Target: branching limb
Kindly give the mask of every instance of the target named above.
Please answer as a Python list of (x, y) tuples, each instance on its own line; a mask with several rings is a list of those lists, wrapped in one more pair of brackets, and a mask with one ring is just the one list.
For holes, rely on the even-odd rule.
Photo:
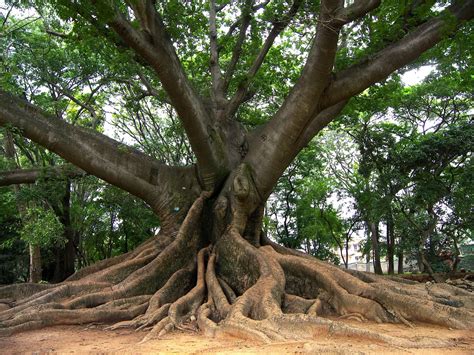
[(212, 82), (212, 91), (211, 98), (213, 102), (213, 107), (215, 116), (219, 120), (220, 111), (223, 109), (221, 107), (225, 102), (223, 87), (223, 82), (220, 65), (219, 64), (219, 57), (217, 32), (216, 15), (217, 12), (215, 0), (209, 0), (209, 4), (210, 8), (209, 13), (209, 31), (210, 53), (210, 67)]
[[(336, 74), (335, 80), (330, 84), (325, 93), (323, 102), (321, 104), (322, 107), (328, 107), (333, 105), (338, 102), (345, 100), (361, 92), (373, 84), (386, 78), (393, 72), (418, 58), (423, 53), (441, 41), (446, 35), (448, 30), (452, 31), (463, 22), (474, 18), (474, 0), (467, 0), (465, 1), (459, 1), (449, 7), (439, 16), (424, 23), (419, 26), (400, 40), (385, 48), (363, 62), (353, 66)], [(452, 23), (455, 19), (455, 25)]]
[(337, 12), (335, 16), (335, 20), (338, 21), (341, 26), (348, 23), (358, 19), (380, 6), (382, 0), (356, 0), (351, 4), (341, 9)]
[(335, 12), (341, 7), (344, 1), (323, 1), (318, 19), (316, 35), (301, 75), (282, 105), (272, 119), (258, 132), (258, 136), (254, 136), (250, 150), (245, 160), (255, 169), (255, 179), (257, 187), (263, 197), (267, 197), (283, 172), (299, 151), (298, 141), (305, 141), (305, 131), (315, 116), (320, 112), (319, 101), (330, 80), (336, 53), (340, 28), (334, 21)]
[(48, 179), (59, 179), (67, 177), (72, 178), (82, 177), (86, 175), (85, 172), (71, 165), (63, 165), (59, 166), (27, 169), (19, 169), (8, 171), (0, 171), (0, 186), (5, 186), (17, 184), (28, 184), (35, 183), (39, 178)]
[(242, 12), (239, 23), (240, 23), (238, 36), (232, 52), (232, 56), (226, 71), (225, 74), (223, 86), (223, 92), (227, 93), (229, 85), (235, 71), (238, 62), (242, 52), (242, 47), (246, 37), (246, 33), (251, 20), (250, 11), (249, 11), (253, 1), (251, 0), (247, 0), (243, 6)]
[(348, 101), (343, 101), (323, 110), (316, 115), (307, 126), (304, 130), (303, 135), (302, 133), (298, 139), (297, 146), (298, 151), (304, 148), (316, 135), (319, 132), (323, 129), (332, 121), (337, 117), (346, 105)]
[(164, 204), (163, 200), (170, 197), (170, 181), (177, 181), (169, 176), (181, 175), (184, 180), (195, 180), (195, 169), (175, 168), (166, 166), (138, 151), (97, 132), (69, 124), (64, 121), (45, 113), (36, 107), (5, 92), (0, 90), (0, 125), (12, 125), (21, 131), (22, 135), (45, 147), (59, 155), (81, 169), (129, 192), (149, 203), (156, 211), (164, 224), (169, 219), (165, 208), (155, 208)]
[(241, 83), (237, 91), (230, 101), (226, 110), (226, 117), (233, 117), (242, 103), (244, 102), (247, 97), (252, 80), (255, 76), (263, 63), (265, 58), (279, 34), (286, 28), (296, 14), (303, 0), (295, 0), (289, 10), (280, 20), (275, 22), (260, 51), (247, 73), (245, 82)]
[(140, 23), (141, 31), (136, 30), (121, 13), (117, 12), (115, 17), (109, 24), (122, 39), (126, 43), (149, 63), (156, 73), (177, 112), (186, 132), (201, 169), (207, 187), (213, 187), (216, 177), (216, 172), (221, 167), (226, 165), (221, 158), (226, 156), (222, 150), (223, 145), (217, 134), (209, 139), (209, 127), (212, 123), (212, 119), (209, 115), (202, 101), (193, 88), (187, 77), (167, 33), (162, 20), (156, 10), (153, 1), (141, 0), (132, 3), (132, 8)]

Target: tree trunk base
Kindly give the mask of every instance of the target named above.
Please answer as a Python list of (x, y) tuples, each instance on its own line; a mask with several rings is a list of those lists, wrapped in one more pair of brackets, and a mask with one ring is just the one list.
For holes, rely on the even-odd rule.
[[(159, 235), (148, 240), (135, 250), (119, 257), (103, 261), (81, 270), (64, 282), (54, 285), (20, 284), (0, 287), (0, 305), (5, 309), (0, 312), (0, 335), (6, 336), (13, 333), (47, 326), (92, 323), (113, 323), (109, 329), (128, 327), (148, 331), (143, 341), (162, 336), (173, 329), (200, 331), (209, 336), (229, 335), (268, 341), (292, 339), (310, 339), (317, 332), (365, 337), (403, 347), (427, 347), (448, 346), (445, 342), (399, 339), (362, 328), (364, 321), (402, 323), (413, 328), (417, 322), (432, 323), (451, 328), (474, 329), (474, 297), (472, 293), (446, 284), (421, 284), (400, 279), (352, 271), (347, 271), (263, 239), (258, 247), (250, 244), (231, 224), (213, 245), (203, 239), (198, 227), (202, 222), (205, 197), (204, 193), (192, 206), (176, 235)], [(358, 320), (362, 327), (344, 324), (343, 319)]]

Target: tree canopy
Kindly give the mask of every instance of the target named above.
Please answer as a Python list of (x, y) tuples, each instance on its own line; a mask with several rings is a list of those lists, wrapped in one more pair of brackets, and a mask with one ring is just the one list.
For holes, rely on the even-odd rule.
[[(4, 144), (0, 185), (36, 183), (0, 192), (7, 200), (0, 208), (18, 212), (5, 214), (14, 231), (7, 233), (10, 241), (19, 235), (30, 247), (30, 267), (39, 256), (38, 245), (56, 244), (56, 265), (67, 265), (68, 271), (57, 277), (65, 282), (52, 285), (21, 284), (0, 289), (0, 299), (15, 299), (13, 306), (0, 314), (0, 334), (67, 322), (127, 321), (116, 326), (153, 327), (150, 337), (190, 323), (209, 333), (257, 333), (262, 339), (296, 337), (294, 325), (329, 325), (318, 316), (331, 315), (382, 322), (430, 322), (450, 327), (471, 328), (474, 323), (469, 295), (437, 285), (436, 293), (413, 285), (399, 286), (403, 281), (346, 271), (291, 249), (298, 248), (320, 258), (347, 263), (347, 247), (354, 230), (367, 230), (366, 254), (373, 254), (376, 273), (381, 273), (380, 257), (387, 254), (390, 274), (394, 272), (394, 255), (416, 254), (428, 272), (435, 278), (429, 254), (440, 255), (442, 249), (454, 249), (454, 263), (458, 262), (460, 240), (470, 238), (472, 198), (469, 181), (472, 176), (472, 61), (474, 0), (435, 1), (325, 0), (153, 1), (44, 0), (8, 2), (1, 19), (0, 122)], [(430, 65), (433, 72), (422, 85), (407, 88), (399, 78), (404, 71)], [(336, 199), (348, 198), (355, 213), (346, 217)], [(159, 223), (159, 233), (140, 244), (146, 234), (152, 234)], [(88, 266), (76, 271), (75, 259)], [(331, 132), (316, 135), (330, 124)], [(385, 243), (382, 238), (381, 226), (386, 226)]]

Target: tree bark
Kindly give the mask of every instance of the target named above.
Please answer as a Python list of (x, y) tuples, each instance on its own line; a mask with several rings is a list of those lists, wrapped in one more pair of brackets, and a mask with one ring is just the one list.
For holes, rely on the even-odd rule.
[(422, 263), (424, 267), (424, 271), (428, 273), (432, 277), (433, 281), (438, 282), (442, 281), (434, 272), (429, 262), (426, 257), (424, 249), (426, 241), (430, 239), (436, 227), (437, 222), (438, 218), (435, 214), (433, 209), (433, 205), (429, 205), (427, 208), (429, 219), (427, 226), (421, 231), (418, 248), (419, 256)]
[(46, 167), (30, 169), (19, 169), (8, 171), (0, 171), (0, 186), (6, 186), (20, 184), (31, 184), (36, 182), (39, 178), (52, 179), (58, 179), (66, 177), (75, 178), (85, 176), (85, 172), (71, 165), (65, 165), (63, 166)]
[(387, 248), (388, 270), (388, 274), (393, 275), (394, 273), (394, 246), (395, 248), (394, 241), (394, 227), (392, 215), (390, 210), (388, 217), (387, 215), (387, 219), (386, 223), (387, 244)]
[(370, 231), (371, 237), (371, 241), (373, 253), (373, 258), (374, 270), (376, 274), (382, 275), (383, 273), (380, 260), (379, 234), (378, 233), (378, 222), (377, 224), (373, 222), (368, 222), (368, 224)]
[(71, 223), (70, 207), (71, 189), (71, 183), (69, 179), (66, 178), (64, 194), (61, 201), (61, 207), (55, 206), (52, 204), (56, 215), (63, 226), (63, 237), (66, 242), (64, 247), (56, 247), (56, 264), (53, 278), (54, 282), (60, 282), (72, 275), (75, 271), (75, 265), (76, 253), (75, 244), (77, 244), (77, 234)]
[(399, 251), (397, 255), (398, 257), (398, 274), (404, 274), (404, 256), (403, 251)]
[[(42, 265), (40, 245), (28, 244), (29, 258), (29, 282), (34, 283), (41, 281), (42, 277)], [(12, 133), (10, 131), (6, 131), (5, 136), (5, 154), (8, 159), (10, 159), (13, 165), (18, 168), (18, 163), (16, 160), (16, 155), (14, 141)], [(14, 189), (16, 197), (16, 203), (19, 215), (23, 224), (25, 220), (26, 210), (27, 206), (19, 199), (20, 185), (14, 185)]]
[(129, 192), (147, 202), (162, 221), (162, 228), (168, 228), (172, 229), (184, 218), (183, 207), (189, 206), (199, 193), (201, 189), (201, 183), (195, 167), (169, 167), (132, 148), (126, 146), (100, 133), (69, 124), (55, 117), (51, 116), (22, 100), (13, 97), (0, 89), (0, 125), (12, 124), (22, 131), (22, 135), (49, 149), (83, 170)]
[(41, 281), (42, 279), (42, 267), (41, 254), (41, 250), (39, 245), (29, 244), (29, 253), (30, 257), (29, 272), (29, 282), (32, 283), (37, 283)]

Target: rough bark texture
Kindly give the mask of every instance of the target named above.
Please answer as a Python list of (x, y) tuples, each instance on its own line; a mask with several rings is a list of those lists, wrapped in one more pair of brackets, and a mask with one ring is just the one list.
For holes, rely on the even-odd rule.
[[(232, 194), (225, 193), (216, 198), (205, 192), (194, 202), (175, 235), (161, 233), (145, 242), (135, 250), (121, 256), (106, 260), (79, 271), (64, 282), (52, 285), (20, 284), (0, 287), (0, 302), (5, 310), (0, 313), (0, 335), (51, 325), (78, 324), (91, 322), (116, 323), (110, 328), (127, 327), (147, 330), (144, 340), (159, 337), (172, 329), (199, 330), (210, 336), (225, 334), (269, 341), (274, 340), (310, 338), (313, 331), (328, 331), (333, 333), (358, 335), (400, 346), (434, 346), (434, 343), (414, 343), (408, 340), (382, 336), (359, 327), (345, 325), (339, 320), (352, 319), (360, 321), (399, 322), (412, 326), (420, 321), (459, 329), (474, 328), (474, 298), (472, 293), (444, 284), (424, 284), (342, 269), (273, 243), (252, 226), (256, 217), (242, 218), (241, 204), (252, 195), (251, 189), (246, 189), (245, 173), (241, 170), (234, 179)], [(213, 225), (212, 234), (207, 227)]]
[[(185, 73), (154, 1), (139, 0), (127, 3), (134, 15), (134, 23), (129, 22), (130, 15), (109, 3), (93, 2), (86, 10), (72, 1), (64, 3), (102, 31), (113, 30), (118, 38), (153, 69), (178, 114), (197, 160), (197, 165), (192, 167), (170, 167), (98, 133), (68, 124), (0, 90), (0, 125), (14, 125), (26, 137), (49, 149), (83, 170), (131, 193), (148, 203), (162, 221), (160, 233), (126, 254), (102, 261), (80, 270), (61, 283), (52, 285), (22, 284), (0, 287), (0, 335), (57, 324), (114, 323), (113, 327), (130, 327), (149, 330), (144, 340), (161, 335), (173, 329), (198, 329), (209, 335), (227, 334), (269, 340), (305, 338), (320, 330), (347, 335), (354, 334), (400, 346), (434, 346), (428, 342), (397, 339), (341, 323), (338, 319), (384, 322), (400, 322), (410, 326), (420, 321), (461, 329), (474, 327), (474, 301), (471, 293), (445, 284), (427, 285), (342, 269), (278, 245), (266, 239), (261, 232), (264, 204), (282, 173), (309, 140), (339, 114), (349, 99), (414, 60), (445, 37), (448, 22), (452, 32), (464, 21), (474, 17), (474, 0), (455, 2), (440, 16), (425, 21), (412, 31), (360, 63), (336, 73), (332, 73), (341, 27), (379, 6), (380, 1), (356, 1), (346, 8), (343, 1), (322, 0), (316, 25), (317, 30), (300, 77), (274, 116), (264, 124), (249, 133), (234, 119), (234, 114), (248, 95), (250, 81), (255, 77), (276, 37), (297, 13), (302, 1), (296, 1), (280, 21), (276, 21), (247, 75), (248, 82), (240, 85), (234, 97), (227, 99), (228, 79), (220, 73), (215, 23), (216, 4), (211, 0), (210, 36), (212, 83), (211, 108), (197, 93)], [(108, 18), (107, 26), (98, 25), (96, 18)], [(240, 44), (237, 40), (234, 53), (238, 60)], [(244, 12), (241, 31), (246, 29)]]
[(373, 258), (373, 262), (374, 268), (375, 273), (380, 275), (383, 274), (380, 257), (379, 235), (378, 228), (378, 223), (371, 222), (367, 222), (368, 226), (370, 230)]

